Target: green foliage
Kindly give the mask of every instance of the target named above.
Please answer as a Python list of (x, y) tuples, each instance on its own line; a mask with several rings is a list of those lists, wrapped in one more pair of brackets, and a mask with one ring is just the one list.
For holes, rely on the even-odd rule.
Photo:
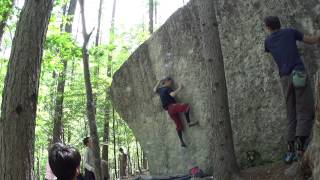
[[(38, 103), (37, 107), (35, 151), (35, 174), (41, 175), (36, 179), (44, 179), (45, 167), (47, 161), (49, 144), (52, 138), (54, 112), (58, 78), (63, 69), (64, 62), (67, 62), (66, 82), (64, 94), (63, 111), (63, 140), (66, 144), (70, 144), (82, 151), (84, 148), (82, 144), (82, 139), (88, 135), (88, 125), (86, 111), (86, 94), (83, 75), (82, 52), (80, 43), (75, 40), (71, 34), (62, 32), (61, 24), (70, 23), (71, 16), (61, 16), (61, 8), (68, 3), (68, 0), (57, 0), (51, 17), (45, 44), (40, 79)], [(130, 55), (142, 42), (148, 38), (148, 32), (144, 32), (143, 26), (138, 26), (131, 29), (127, 32), (120, 32), (117, 28), (111, 37), (114, 41), (97, 46), (89, 48), (90, 60), (90, 69), (93, 88), (97, 100), (96, 107), (97, 126), (100, 139), (100, 142), (103, 142), (105, 115), (106, 108), (112, 111), (113, 107), (108, 93), (112, 80), (111, 74), (118, 70)], [(116, 154), (118, 154), (118, 148), (122, 146), (125, 150), (130, 149), (128, 153), (131, 154), (131, 161), (137, 161), (136, 148), (141, 150), (141, 146), (136, 147), (135, 138), (131, 130), (116, 112), (114, 118), (116, 125), (115, 129), (112, 129), (112, 116), (109, 117), (110, 139), (108, 143), (109, 147), (109, 159), (110, 167), (113, 168), (113, 162), (116, 158), (113, 154), (113, 135), (115, 135), (116, 141)], [(0, 21), (3, 19), (5, 12), (14, 13), (15, 16), (10, 20), (6, 30), (10, 35), (4, 38), (3, 46), (9, 49), (11, 45), (19, 10), (12, 8), (12, 0), (0, 0)], [(0, 58), (0, 82), (4, 82), (7, 66), (8, 58)], [(0, 87), (0, 93), (2, 93), (2, 87)]]
[(63, 66), (62, 65), (62, 61), (70, 61), (76, 58), (81, 58), (81, 48), (77, 46), (76, 42), (73, 39), (69, 33), (57, 33), (59, 34), (54, 34), (48, 35), (45, 45), (44, 63), (43, 67), (45, 71), (61, 70)]
[(1, 0), (0, 3), (0, 22), (1, 22), (6, 19), (7, 19), (10, 14), (12, 11), (13, 0)]

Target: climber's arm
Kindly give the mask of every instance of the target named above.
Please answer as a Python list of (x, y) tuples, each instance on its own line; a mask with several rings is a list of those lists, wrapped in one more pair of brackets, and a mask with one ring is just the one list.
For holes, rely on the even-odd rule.
[(178, 88), (174, 91), (170, 93), (170, 96), (174, 97), (177, 96), (177, 95), (182, 88), (181, 84), (178, 84)]
[(161, 82), (161, 80), (159, 80), (153, 89), (154, 93), (156, 93), (158, 89)]
[(316, 36), (304, 35), (303, 40), (304, 43), (311, 44), (320, 44), (320, 36)]

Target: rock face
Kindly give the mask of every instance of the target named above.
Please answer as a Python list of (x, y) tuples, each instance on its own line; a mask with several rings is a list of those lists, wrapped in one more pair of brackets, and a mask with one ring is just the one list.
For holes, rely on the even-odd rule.
[[(141, 45), (115, 74), (111, 90), (113, 103), (117, 111), (132, 129), (137, 138), (146, 152), (152, 174), (170, 174), (185, 173), (191, 163), (201, 167), (207, 173), (213, 173), (212, 162), (219, 159), (213, 157), (213, 148), (210, 140), (212, 128), (202, 114), (209, 110), (205, 107), (207, 90), (203, 81), (204, 77), (201, 52), (199, 30), (199, 20), (198, 13), (192, 1), (173, 14), (169, 19), (151, 38)], [(240, 0), (236, 1), (218, 0), (217, 9), (222, 47), (224, 57), (229, 99), (230, 112), (233, 128), (236, 153), (240, 160), (244, 158), (245, 152), (252, 150), (260, 152), (263, 159), (281, 159), (281, 152), (285, 151), (285, 129), (286, 125), (284, 101), (276, 68), (270, 55), (264, 53), (263, 43), (266, 35), (263, 26), (263, 17), (267, 15), (279, 15), (284, 26), (293, 26), (306, 33), (314, 34), (320, 26), (320, 5), (319, 0), (298, 1), (299, 0), (286, 1), (269, 0), (265, 1), (251, 0)], [(162, 109), (159, 97), (151, 91), (156, 81), (168, 75), (172, 76), (176, 81), (183, 83), (184, 87), (179, 96), (179, 101), (190, 103), (192, 107), (191, 118), (200, 122), (200, 126), (190, 128), (186, 127), (185, 136), (188, 148), (184, 149), (180, 147), (173, 122)], [(311, 74), (316, 72), (320, 55), (319, 49), (313, 46), (301, 45), (302, 55)]]
[[(281, 159), (280, 152), (285, 150), (284, 144), (286, 139), (286, 110), (277, 68), (270, 55), (264, 52), (264, 39), (267, 34), (264, 29), (263, 22), (264, 17), (270, 15), (276, 15), (280, 17), (283, 27), (294, 27), (307, 34), (313, 34), (320, 33), (320, 0), (299, 1), (299, 0), (288, 1), (266, 0), (268, 1), (254, 0), (242, 0), (236, 1), (218, 0), (218, 16), (220, 20), (220, 34), (223, 50), (229, 98), (230, 110), (234, 134), (234, 141), (237, 154), (240, 159), (244, 158), (245, 152), (252, 149), (260, 152), (264, 159)], [(318, 68), (320, 55), (319, 50), (316, 46), (311, 46), (299, 44), (303, 58), (308, 68), (310, 74), (314, 75)]]

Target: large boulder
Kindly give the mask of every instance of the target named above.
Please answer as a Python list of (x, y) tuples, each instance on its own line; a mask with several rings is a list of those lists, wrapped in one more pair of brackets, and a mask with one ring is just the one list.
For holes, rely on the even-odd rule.
[[(198, 165), (208, 173), (212, 173), (212, 162), (219, 159), (214, 157), (210, 124), (203, 115), (208, 109), (206, 105), (208, 90), (203, 81), (205, 79), (203, 69), (199, 32), (199, 19), (197, 10), (192, 2), (175, 12), (159, 30), (149, 39), (138, 48), (114, 75), (111, 91), (113, 103), (117, 111), (128, 124), (141, 144), (149, 160), (151, 174), (170, 174), (185, 173), (189, 165), (194, 164)], [(245, 157), (245, 152), (253, 150), (260, 152), (263, 158), (273, 160), (281, 157), (280, 153), (284, 151), (286, 121), (284, 101), (276, 68), (272, 62), (272, 58), (264, 53), (263, 42), (266, 35), (263, 26), (263, 17), (272, 14), (279, 15), (285, 25), (293, 26), (307, 33), (314, 34), (319, 27), (320, 4), (318, 0), (298, 1), (282, 1), (270, 0), (266, 1), (250, 0), (240, 0), (234, 1), (218, 0), (217, 9), (222, 47), (224, 57), (231, 118), (233, 127), (235, 148), (237, 156), (241, 159)], [(200, 122), (199, 126), (187, 128), (184, 134), (188, 147), (181, 148), (176, 133), (174, 123), (162, 109), (159, 98), (152, 90), (156, 81), (168, 75), (172, 76), (177, 81), (183, 83), (184, 87), (179, 96), (179, 101), (190, 103), (192, 107), (191, 118)], [(319, 52), (315, 47), (301, 45), (302, 53), (312, 75), (317, 68), (316, 57), (320, 57)]]
[[(267, 34), (265, 30), (263, 20), (265, 16), (272, 15), (276, 15), (280, 17), (283, 27), (293, 27), (307, 34), (313, 34), (320, 33), (320, 5), (319, 0), (298, 1), (300, 0), (286, 1), (270, 0), (266, 1), (256, 0), (240, 0), (234, 1), (222, 0), (218, 0), (218, 12), (221, 42), (224, 57), (229, 98), (230, 110), (234, 134), (234, 142), (237, 154), (240, 159), (244, 159), (247, 151), (255, 150), (261, 153), (263, 159), (271, 160), (280, 159), (281, 157), (279, 153), (285, 151), (286, 131), (286, 116), (285, 103), (278, 74), (278, 70), (271, 56), (264, 52), (264, 39)], [(312, 83), (319, 64), (320, 52), (318, 47), (309, 45), (299, 44), (303, 58), (311, 75)]]

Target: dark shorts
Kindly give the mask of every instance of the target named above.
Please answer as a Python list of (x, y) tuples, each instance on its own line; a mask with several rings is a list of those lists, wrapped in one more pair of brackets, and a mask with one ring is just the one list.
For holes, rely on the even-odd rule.
[(170, 104), (168, 107), (168, 113), (171, 118), (175, 123), (177, 131), (178, 130), (183, 130), (183, 126), (182, 121), (180, 117), (180, 113), (185, 113), (189, 111), (190, 110), (190, 106), (189, 104), (181, 103), (176, 103), (174, 104)]

